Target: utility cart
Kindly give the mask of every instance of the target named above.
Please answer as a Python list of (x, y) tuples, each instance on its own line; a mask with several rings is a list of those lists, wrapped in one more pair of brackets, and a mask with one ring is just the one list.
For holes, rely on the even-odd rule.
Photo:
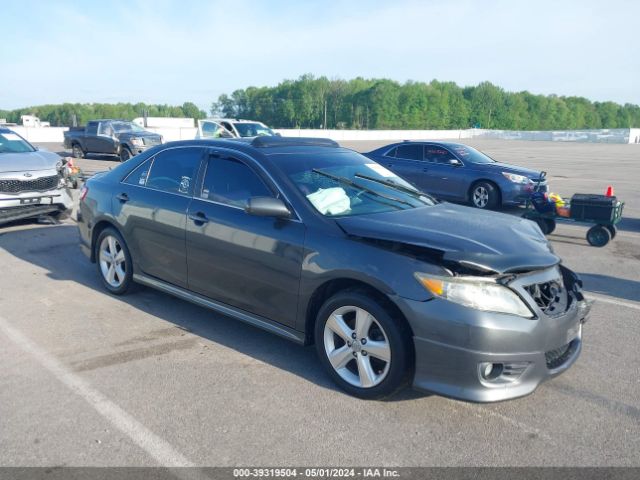
[(574, 223), (588, 225), (592, 225), (587, 232), (586, 237), (589, 244), (596, 247), (602, 247), (606, 245), (616, 236), (617, 230), (616, 225), (622, 218), (624, 203), (611, 195), (585, 194), (574, 194), (571, 199), (563, 199), (564, 204), (561, 209), (567, 216), (559, 215), (557, 205), (548, 199), (545, 193), (540, 191), (540, 185), (546, 176), (546, 172), (542, 172), (540, 178), (535, 183), (532, 195), (526, 202), (526, 210), (521, 216), (537, 223), (543, 233), (547, 235), (554, 231), (558, 222)]

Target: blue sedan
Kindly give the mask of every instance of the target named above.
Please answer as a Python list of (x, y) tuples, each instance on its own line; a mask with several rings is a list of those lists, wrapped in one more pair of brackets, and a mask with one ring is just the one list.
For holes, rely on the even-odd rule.
[[(498, 162), (478, 150), (463, 144), (443, 142), (406, 141), (387, 145), (364, 155), (385, 166), (399, 176), (407, 180), (422, 190), (442, 199), (455, 202), (468, 203), (477, 208), (490, 209), (523, 204), (533, 190), (533, 181), (540, 177), (540, 172), (513, 165)], [(546, 191), (547, 186), (543, 181), (541, 190)]]

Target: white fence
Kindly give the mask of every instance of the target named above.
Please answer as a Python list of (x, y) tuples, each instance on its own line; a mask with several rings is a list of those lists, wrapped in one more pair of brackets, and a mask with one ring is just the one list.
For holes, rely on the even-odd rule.
[[(625, 144), (630, 143), (640, 144), (640, 129), (611, 129), (589, 130), (547, 131), (520, 131), (498, 130), (469, 129), (455, 130), (334, 130), (312, 129), (278, 129), (277, 132), (286, 137), (302, 137), (329, 138), (339, 141), (391, 141), (427, 139), (452, 140), (479, 138), (486, 138), (510, 140), (547, 141), (581, 142)], [(69, 129), (65, 127), (33, 128), (18, 126), (10, 128), (31, 142), (38, 143), (63, 143), (63, 132)], [(150, 127), (149, 130), (163, 135), (165, 141), (194, 139), (198, 129), (191, 127), (174, 128), (170, 127)]]

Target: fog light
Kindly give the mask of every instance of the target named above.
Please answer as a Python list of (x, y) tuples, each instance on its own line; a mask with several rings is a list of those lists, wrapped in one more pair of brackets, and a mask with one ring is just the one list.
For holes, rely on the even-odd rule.
[(502, 374), (504, 367), (502, 363), (484, 362), (480, 364), (480, 374), (484, 380), (494, 380)]

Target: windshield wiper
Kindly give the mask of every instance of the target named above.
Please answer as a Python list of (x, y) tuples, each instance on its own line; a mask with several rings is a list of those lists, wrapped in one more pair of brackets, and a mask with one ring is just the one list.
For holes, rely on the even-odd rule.
[(355, 188), (364, 191), (368, 193), (385, 199), (391, 201), (407, 205), (414, 208), (414, 205), (409, 202), (390, 196), (381, 193), (367, 187), (359, 184), (347, 178), (333, 175), (322, 171), (317, 169), (312, 169), (313, 172), (331, 179), (335, 181)]
[(417, 197), (423, 196), (430, 199), (435, 203), (438, 201), (435, 198), (428, 194), (419, 190), (409, 188), (391, 181), (389, 181), (369, 176), (364, 174), (357, 173), (353, 176), (360, 178), (381, 184), (397, 190), (411, 195)]

